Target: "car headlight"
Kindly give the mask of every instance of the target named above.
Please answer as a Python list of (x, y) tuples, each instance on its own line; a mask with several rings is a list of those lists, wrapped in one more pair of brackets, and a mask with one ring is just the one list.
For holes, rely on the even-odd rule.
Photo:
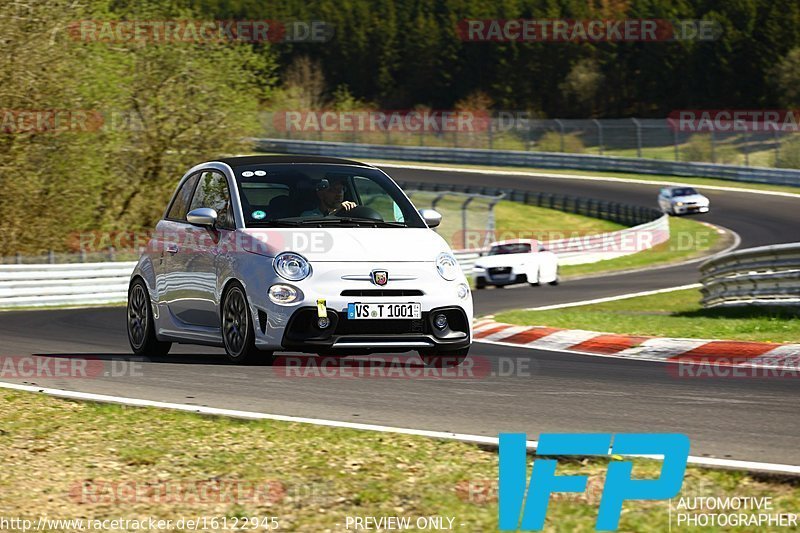
[(683, 206), (684, 204), (683, 202), (679, 201), (674, 203), (676, 204), (675, 205), (679, 206)]
[(458, 274), (459, 266), (457, 261), (452, 254), (443, 252), (438, 255), (436, 259), (436, 266), (439, 273), (442, 278), (448, 281), (452, 281), (455, 280)]
[(275, 257), (273, 261), (273, 267), (278, 275), (290, 281), (299, 281), (309, 276), (311, 269), (309, 262), (301, 255), (291, 252), (284, 252)]
[(473, 270), (473, 271), (480, 272), (484, 272), (485, 270), (485, 268), (479, 265), (474, 265)]
[(280, 284), (276, 284), (269, 287), (268, 296), (273, 303), (281, 305), (290, 305), (298, 300), (298, 290), (288, 285)]

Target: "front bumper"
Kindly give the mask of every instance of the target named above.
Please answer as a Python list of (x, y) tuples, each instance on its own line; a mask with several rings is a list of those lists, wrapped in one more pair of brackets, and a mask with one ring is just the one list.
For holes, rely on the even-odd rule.
[[(453, 281), (445, 281), (440, 277), (432, 261), (428, 263), (316, 263), (311, 277), (296, 283), (281, 280), (274, 276), (265, 283), (262, 275), (255, 274), (244, 282), (256, 324), (255, 341), (257, 348), (269, 351), (294, 350), (312, 353), (322, 353), (330, 351), (355, 353), (419, 350), (459, 349), (469, 345), (472, 337), (471, 325), (473, 310), (471, 293), (462, 298), (457, 295), (458, 285), (467, 281), (462, 276)], [(423, 320), (412, 329), (413, 320), (402, 320), (393, 325), (393, 320), (348, 320), (346, 311), (348, 303), (420, 303)], [(436, 309), (457, 308), (466, 318), (465, 336), (460, 338), (436, 336), (428, 319)], [(269, 300), (266, 293), (273, 282), (295, 287), (299, 294), (298, 302), (287, 305), (278, 305)], [(315, 331), (318, 300), (324, 300), (330, 325), (325, 332)], [(385, 287), (379, 287), (368, 281), (371, 269), (383, 269), (389, 271), (389, 282)], [(306, 315), (310, 318), (305, 324), (300, 319)]]
[(709, 212), (709, 206), (695, 205), (685, 205), (683, 206), (673, 206), (673, 209), (676, 214), (703, 213)]
[[(317, 325), (318, 315), (316, 307), (301, 307), (293, 313), (284, 331), (282, 347), (287, 350), (315, 353), (335, 353), (362, 354), (391, 351), (428, 350), (453, 350), (469, 346), (471, 342), (469, 320), (464, 310), (457, 306), (446, 306), (422, 312), (422, 318), (417, 320), (399, 319), (367, 320), (348, 320), (347, 309), (327, 309), (327, 316), (330, 322), (329, 327), (321, 328)], [(440, 330), (434, 326), (433, 319), (437, 314), (444, 314), (447, 318), (448, 326)]]
[(513, 267), (491, 267), (479, 270), (473, 272), (476, 283), (482, 281), (489, 285), (501, 286), (527, 282), (527, 275), (516, 271)]

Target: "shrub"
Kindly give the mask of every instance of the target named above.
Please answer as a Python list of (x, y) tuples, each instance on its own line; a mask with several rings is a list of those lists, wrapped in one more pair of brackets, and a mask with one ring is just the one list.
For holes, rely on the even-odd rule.
[(780, 148), (779, 157), (775, 165), (780, 168), (800, 168), (800, 137), (792, 136), (790, 139), (781, 141)]
[[(536, 150), (547, 152), (562, 152), (562, 142), (560, 133), (555, 131), (548, 131), (540, 137), (536, 144)], [(581, 153), (585, 152), (585, 147), (581, 139), (579, 138), (578, 133), (570, 133), (563, 136), (563, 152), (568, 153)]]
[(739, 152), (732, 146), (717, 142), (713, 149), (713, 158), (712, 155), (712, 143), (710, 134), (697, 134), (691, 136), (681, 150), (682, 159), (687, 161), (706, 162), (713, 162), (719, 164), (736, 164), (739, 159)]

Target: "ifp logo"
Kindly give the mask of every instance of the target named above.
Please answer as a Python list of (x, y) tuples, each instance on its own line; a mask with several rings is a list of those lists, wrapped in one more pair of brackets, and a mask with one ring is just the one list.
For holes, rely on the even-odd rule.
[[(612, 434), (541, 434), (536, 455), (552, 456), (565, 455), (652, 455), (663, 456), (663, 465), (658, 479), (632, 479), (632, 461), (612, 461), (608, 467), (596, 525), (596, 530), (611, 531), (617, 530), (623, 502), (627, 500), (655, 500), (673, 498), (681, 489), (687, 463), (690, 443), (687, 436), (680, 434), (617, 434), (612, 444)], [(526, 498), (526, 434), (500, 434), (499, 481), (498, 489), (499, 507), (499, 529), (503, 531), (516, 530), (537, 531), (543, 529), (547, 510), (551, 494), (559, 492), (583, 493), (587, 486), (587, 476), (556, 476), (557, 459), (535, 459)]]

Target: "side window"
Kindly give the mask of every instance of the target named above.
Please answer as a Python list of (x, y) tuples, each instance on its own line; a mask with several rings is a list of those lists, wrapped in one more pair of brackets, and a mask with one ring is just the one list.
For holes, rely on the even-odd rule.
[(403, 222), (403, 216), (402, 212), (389, 195), (382, 187), (367, 177), (354, 176), (353, 179), (355, 187), (361, 200), (364, 205), (378, 211), (385, 221), (392, 221)]
[(189, 210), (205, 207), (213, 209), (218, 213), (217, 226), (226, 229), (234, 229), (235, 227), (229, 189), (226, 178), (221, 174), (217, 172), (207, 171), (200, 175), (199, 182), (190, 206)]
[(167, 214), (167, 219), (185, 221), (191, 199), (198, 177), (198, 175), (193, 175), (187, 179), (178, 191), (177, 191)]

